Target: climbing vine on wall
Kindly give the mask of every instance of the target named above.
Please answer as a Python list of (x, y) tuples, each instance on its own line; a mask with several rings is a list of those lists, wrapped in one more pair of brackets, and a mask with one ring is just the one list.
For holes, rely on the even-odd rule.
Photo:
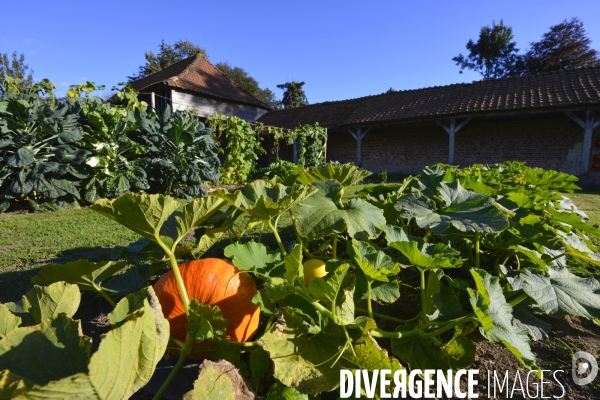
[(229, 117), (216, 113), (207, 119), (207, 125), (215, 129), (215, 140), (226, 154), (226, 158), (221, 168), (221, 181), (226, 184), (239, 184), (247, 182), (250, 174), (256, 167), (259, 156), (266, 153), (261, 141), (268, 137), (272, 137), (274, 141), (274, 147), (273, 152), (279, 161), (279, 150), (281, 141), (287, 145), (293, 145), (296, 140), (297, 158), (297, 163), (308, 168), (319, 166), (325, 162), (326, 130), (317, 124), (311, 125), (301, 125), (291, 130), (267, 126), (259, 122), (250, 123), (236, 116)]
[(266, 152), (262, 146), (260, 132), (256, 127), (236, 116), (229, 117), (216, 113), (207, 119), (208, 126), (215, 129), (215, 141), (222, 147), (225, 145), (226, 158), (221, 167), (221, 181), (226, 184), (242, 183), (246, 182), (249, 174), (256, 167), (258, 158), (262, 154)]
[(292, 132), (290, 136), (294, 136), (297, 141), (297, 157), (298, 163), (308, 168), (316, 167), (324, 163), (326, 154), (325, 152), (326, 140), (327, 138), (325, 129), (317, 124), (298, 125)]

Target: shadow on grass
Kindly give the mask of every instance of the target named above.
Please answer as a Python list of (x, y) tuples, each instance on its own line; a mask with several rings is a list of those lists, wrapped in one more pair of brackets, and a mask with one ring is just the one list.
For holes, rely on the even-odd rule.
[(575, 194), (600, 194), (600, 185), (591, 185), (587, 186), (580, 186), (581, 188), (581, 190), (575, 191)]
[[(62, 253), (58, 256), (48, 259), (39, 260), (34, 263), (18, 264), (0, 269), (0, 302), (4, 303), (18, 300), (32, 288), (31, 279), (40, 272), (43, 265), (52, 264), (63, 264), (80, 259), (86, 259), (92, 262), (109, 261), (114, 250), (114, 247), (87, 248), (71, 249)], [(224, 259), (224, 249), (232, 243), (238, 241), (234, 238), (230, 239), (229, 236), (224, 236), (201, 257), (204, 258), (212, 257)], [(281, 238), (288, 251), (296, 238), (293, 227), (289, 225), (280, 227), (279, 232)], [(278, 250), (278, 245), (273, 234), (269, 231), (263, 231), (260, 241), (271, 250)], [(135, 265), (146, 261), (146, 254), (130, 254), (119, 258), (119, 260), (126, 261), (130, 264)], [(241, 242), (245, 243), (251, 240), (259, 241), (259, 234), (257, 230), (248, 233), (242, 238)], [(179, 260), (184, 262), (189, 260)]]
[[(86, 259), (93, 262), (107, 261), (111, 259), (111, 255), (114, 249), (113, 247), (102, 247), (98, 248), (82, 247), (69, 250), (56, 257), (39, 260), (33, 263), (21, 264), (15, 264), (4, 268), (0, 268), (0, 302), (4, 303), (18, 300), (32, 288), (31, 279), (40, 272), (42, 266), (50, 264), (63, 264), (81, 259)], [(140, 255), (128, 255), (130, 256), (120, 258), (130, 264), (134, 264), (140, 261)]]
[(32, 288), (31, 279), (41, 271), (40, 265), (33, 266), (15, 267), (13, 266), (1, 269), (0, 270), (0, 303), (12, 302), (18, 300)]

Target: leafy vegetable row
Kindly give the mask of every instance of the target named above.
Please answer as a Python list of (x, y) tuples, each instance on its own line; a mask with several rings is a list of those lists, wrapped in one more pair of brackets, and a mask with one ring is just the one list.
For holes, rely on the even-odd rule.
[(205, 181), (218, 181), (220, 164), (217, 157), (218, 147), (213, 143), (212, 130), (208, 129), (189, 112), (171, 112), (168, 107), (164, 112), (152, 113), (112, 105), (96, 97), (70, 98), (61, 102), (42, 98), (36, 93), (6, 93), (0, 97), (0, 212), (7, 210), (14, 201), (27, 201), (32, 209), (51, 209), (91, 204), (100, 198), (114, 198), (130, 192), (162, 193), (180, 198), (206, 195)]

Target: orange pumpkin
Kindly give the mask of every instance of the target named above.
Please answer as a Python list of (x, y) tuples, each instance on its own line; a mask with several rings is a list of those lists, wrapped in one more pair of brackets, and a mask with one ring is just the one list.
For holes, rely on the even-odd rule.
[[(227, 322), (226, 335), (227, 339), (243, 342), (249, 340), (257, 330), (259, 320), (260, 308), (251, 302), (257, 291), (253, 277), (246, 273), (242, 273), (230, 263), (217, 258), (208, 258), (185, 263), (179, 267), (189, 298), (198, 300), (202, 304), (214, 305), (218, 306)], [(153, 287), (162, 307), (163, 314), (170, 324), (171, 337), (185, 342), (187, 319), (173, 272), (169, 271), (156, 282)], [(194, 347), (204, 347), (207, 345), (195, 344)]]

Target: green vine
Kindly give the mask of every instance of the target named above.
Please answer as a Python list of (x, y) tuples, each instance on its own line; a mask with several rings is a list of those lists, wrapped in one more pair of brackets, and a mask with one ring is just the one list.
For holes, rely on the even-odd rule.
[(229, 117), (216, 113), (207, 119), (207, 126), (215, 129), (216, 133), (215, 142), (222, 144), (223, 135), (225, 140), (226, 146), (225, 151), (227, 155), (225, 160), (221, 167), (221, 181), (226, 184), (245, 183), (251, 171), (256, 168), (258, 157), (262, 154), (266, 153), (261, 144), (262, 139), (260, 133), (262, 124), (252, 124), (247, 122), (236, 116)]
[(297, 164), (310, 168), (319, 166), (326, 161), (326, 141), (327, 137), (325, 129), (317, 124), (301, 125), (291, 130), (267, 126), (259, 122), (250, 123), (236, 116), (229, 117), (216, 113), (207, 119), (207, 125), (215, 130), (215, 142), (220, 143), (222, 150), (227, 156), (221, 168), (221, 179), (223, 183), (228, 184), (234, 183), (239, 184), (246, 183), (249, 179), (250, 173), (256, 168), (258, 157), (266, 152), (262, 144), (265, 137), (272, 137), (274, 142), (273, 153), (278, 161), (279, 159), (280, 144), (293, 145), (296, 141), (297, 157)]

